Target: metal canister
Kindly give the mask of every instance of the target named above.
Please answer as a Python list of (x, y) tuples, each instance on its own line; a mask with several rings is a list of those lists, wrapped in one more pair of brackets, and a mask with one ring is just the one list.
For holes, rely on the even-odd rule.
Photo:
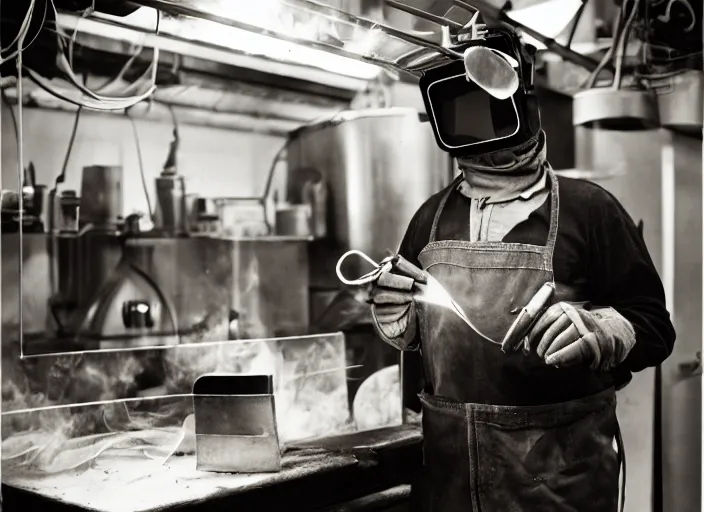
[(157, 205), (155, 214), (156, 228), (173, 235), (185, 234), (187, 231), (187, 217), (186, 198), (185, 181), (183, 177), (174, 173), (169, 170), (165, 170), (156, 180)]
[(110, 229), (116, 229), (118, 224), (118, 217), (122, 214), (123, 196), (122, 182), (123, 178), (123, 171), (121, 166), (110, 166), (94, 165), (83, 168), (81, 187), (81, 206), (79, 216), (79, 223), (81, 227), (91, 223), (95, 228)]
[(326, 182), (322, 178), (316, 181), (310, 180), (304, 184), (302, 192), (302, 202), (310, 206), (310, 223), (311, 235), (316, 238), (323, 238), (327, 236), (327, 199), (328, 199)]
[(279, 207), (276, 212), (276, 225), (275, 230), (277, 235), (282, 236), (307, 237), (311, 236), (311, 210), (310, 205), (289, 205), (285, 207)]
[(198, 213), (197, 207), (200, 196), (196, 193), (188, 193), (185, 198), (186, 212), (186, 222), (187, 228), (189, 232), (195, 231), (197, 229)]
[(77, 232), (79, 228), (79, 220), (80, 200), (76, 195), (75, 190), (66, 190), (61, 193), (59, 201), (58, 221), (56, 227), (59, 232)]

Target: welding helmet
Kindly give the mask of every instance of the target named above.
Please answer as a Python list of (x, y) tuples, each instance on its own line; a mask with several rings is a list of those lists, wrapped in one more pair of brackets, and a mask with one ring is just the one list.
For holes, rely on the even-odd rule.
[(428, 70), (421, 77), (419, 83), (427, 114), (439, 147), (454, 157), (468, 157), (485, 154), (520, 146), (538, 134), (541, 128), (537, 97), (533, 94), (534, 54), (528, 47), (522, 45), (517, 36), (509, 30), (501, 28), (488, 28), (482, 38), (472, 40), (453, 48), (460, 56), (473, 46), (482, 46), (505, 58), (514, 68), (518, 76), (518, 87), (512, 95), (504, 99), (499, 99), (470, 79), (463, 60), (454, 60)]

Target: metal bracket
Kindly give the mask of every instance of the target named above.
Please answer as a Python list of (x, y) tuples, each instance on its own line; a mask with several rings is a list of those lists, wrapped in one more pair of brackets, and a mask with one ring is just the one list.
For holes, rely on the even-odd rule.
[(701, 376), (703, 372), (701, 357), (701, 351), (697, 351), (693, 360), (688, 361), (679, 363), (678, 367), (682, 376), (686, 378), (690, 378), (694, 377)]

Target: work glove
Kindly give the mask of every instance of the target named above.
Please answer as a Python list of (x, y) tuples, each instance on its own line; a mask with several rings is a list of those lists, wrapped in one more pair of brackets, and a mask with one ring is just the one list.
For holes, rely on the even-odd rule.
[(415, 307), (411, 294), (406, 294), (395, 291), (375, 287), (370, 293), (370, 300), (372, 303), (372, 313), (375, 324), (381, 334), (390, 339), (398, 338), (407, 333), (411, 337), (416, 333), (408, 331), (414, 331)]
[(397, 274), (391, 271), (382, 273), (376, 281), (371, 284), (369, 294), (369, 301), (371, 305), (373, 323), (378, 335), (386, 342), (400, 350), (415, 350), (417, 346), (416, 336), (417, 330), (417, 312), (414, 297), (414, 286), (417, 281), (421, 282), (425, 277), (419, 269), (413, 268), (406, 270), (402, 263), (401, 268), (394, 268), (408, 275)]
[(565, 367), (580, 364), (587, 364), (594, 370), (607, 371), (622, 363), (635, 344), (635, 332), (631, 323), (612, 308), (593, 308), (587, 303), (558, 302), (547, 309), (536, 322), (524, 340), (524, 350), (535, 348), (538, 356), (545, 359), (546, 364), (558, 367)]

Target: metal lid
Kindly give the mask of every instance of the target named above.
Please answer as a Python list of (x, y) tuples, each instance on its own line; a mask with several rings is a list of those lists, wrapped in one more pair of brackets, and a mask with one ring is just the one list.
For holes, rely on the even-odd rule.
[(657, 98), (661, 123), (663, 127), (688, 133), (701, 133), (703, 124), (704, 106), (703, 108), (704, 75), (703, 71), (693, 70), (672, 77), (672, 86), (658, 94)]
[(576, 93), (573, 98), (573, 125), (621, 131), (634, 131), (654, 129), (659, 127), (659, 118), (656, 97), (651, 91), (634, 89), (617, 89), (608, 87), (590, 89)]

